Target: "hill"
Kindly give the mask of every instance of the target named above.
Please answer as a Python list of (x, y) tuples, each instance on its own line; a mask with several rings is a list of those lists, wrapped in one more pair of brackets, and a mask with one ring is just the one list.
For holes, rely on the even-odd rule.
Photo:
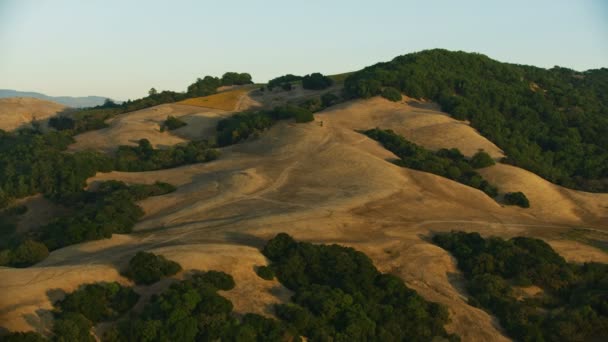
[[(437, 316), (451, 319), (444, 329), (460, 336), (463, 341), (510, 341), (496, 317), (469, 301), (468, 279), (451, 253), (432, 242), (437, 233), (459, 230), (506, 238), (521, 236), (542, 238), (569, 262), (608, 262), (605, 250), (608, 233), (608, 194), (584, 192), (561, 186), (520, 167), (501, 163), (477, 169), (480, 175), (504, 192), (524, 191), (530, 202), (530, 208), (511, 207), (475, 188), (435, 174), (403, 167), (393, 162), (398, 156), (360, 131), (376, 128), (390, 130), (430, 152), (458, 148), (467, 159), (483, 149), (491, 159), (511, 158), (509, 152), (483, 134), (473, 121), (458, 120), (435, 101), (404, 96), (393, 102), (379, 96), (351, 99), (341, 97), (342, 85), (336, 84), (323, 90), (304, 89), (298, 83), (284, 89), (251, 89), (215, 94), (217, 88), (206, 86), (187, 95), (155, 94), (124, 107), (95, 109), (114, 113), (102, 117), (103, 128), (47, 133), (48, 139), (31, 138), (39, 147), (59, 141), (51, 156), (73, 156), (64, 160), (65, 174), (57, 173), (57, 179), (30, 177), (50, 189), (48, 199), (32, 196), (21, 199), (11, 209), (16, 229), (44, 237), (42, 225), (53, 222), (52, 215), (66, 215), (53, 228), (84, 242), (50, 250), (47, 257), (28, 268), (0, 268), (0, 321), (7, 330), (34, 330), (47, 335), (57, 314), (52, 304), (83, 284), (104, 281), (130, 286), (141, 296), (132, 313), (139, 314), (160, 293), (201, 271), (217, 270), (230, 274), (237, 284), (232, 290), (221, 291), (239, 317), (252, 313), (276, 318), (291, 311), (278, 312), (274, 304), (297, 301), (313, 305), (320, 296), (330, 296), (321, 311), (365, 301), (365, 295), (349, 299), (341, 290), (313, 287), (306, 293), (299, 293), (290, 277), (300, 284), (331, 271), (318, 268), (323, 258), (276, 260), (261, 251), (270, 239), (284, 231), (300, 242), (352, 247), (368, 256), (379, 272), (390, 274), (383, 286), (395, 289), (401, 281), (425, 300), (445, 305), (445, 311), (437, 309)], [(217, 159), (176, 164), (182, 166), (141, 172), (111, 171), (113, 153), (120, 148), (134, 162), (160, 154), (154, 148), (172, 152), (175, 158), (190, 154), (191, 149), (172, 149), (200, 139), (213, 141), (218, 131), (236, 138), (218, 148)], [(149, 286), (137, 285), (124, 276), (132, 258), (139, 251), (152, 252), (179, 263), (184, 271)], [(159, 193), (147, 192), (143, 186), (125, 201), (125, 189), (105, 198), (94, 191), (120, 186), (106, 181), (121, 181), (127, 184), (146, 184), (167, 189)], [(318, 109), (312, 121), (300, 123), (282, 113), (298, 104)], [(108, 223), (106, 238), (94, 240), (93, 232), (80, 230), (105, 219)], [(283, 273), (264, 281), (259, 275), (260, 266), (276, 264)], [(343, 273), (356, 268), (350, 257), (330, 262)], [(120, 322), (99, 323), (92, 329), (98, 338)], [(172, 130), (161, 130), (169, 115), (187, 125)], [(28, 174), (11, 172), (16, 187), (28, 185)], [(334, 322), (357, 326), (359, 316), (345, 315)], [(305, 324), (311, 318), (293, 310), (293, 324)], [(93, 175), (86, 180), (87, 194), (71, 179)], [(142, 208), (135, 217), (125, 217), (123, 210), (137, 207)], [(54, 163), (37, 165), (31, 174), (45, 175), (37, 171), (54, 167)], [(324, 106), (321, 98), (331, 92), (332, 103)], [(345, 86), (360, 76), (357, 72), (346, 77)], [(387, 311), (369, 311), (378, 321)], [(9, 157), (0, 161), (10, 162), (16, 157), (8, 145)], [(196, 298), (196, 294), (188, 293), (184, 300)], [(8, 141), (28, 141), (26, 136)], [(312, 251), (313, 247), (302, 245), (302, 250)], [(263, 111), (278, 105), (283, 106), (273, 111)], [(43, 222), (31, 222), (34, 215)], [(21, 168), (28, 160), (18, 160)], [(522, 288), (531, 293), (539, 289)], [(32, 153), (33, 159), (45, 157)]]
[(23, 97), (19, 97), (15, 98), (0, 98), (0, 129), (7, 131), (10, 131), (22, 127), (30, 127), (33, 120), (44, 122), (48, 118), (53, 116), (65, 110), (65, 106), (61, 104), (45, 100)]
[(460, 120), (469, 120), (472, 126), (507, 153), (507, 162), (522, 167), (538, 174), (549, 181), (569, 187), (587, 191), (608, 192), (608, 81), (608, 68), (580, 72), (560, 67), (548, 69), (497, 62), (481, 54), (449, 51), (436, 49), (399, 56), (389, 62), (379, 63), (352, 74), (345, 81), (345, 91), (352, 97), (367, 97), (379, 94), (384, 87), (393, 87), (414, 98), (424, 98), (438, 102), (445, 111)]
[(108, 97), (92, 96), (77, 97), (67, 96), (50, 96), (40, 93), (36, 92), (32, 92), (20, 91), (8, 89), (0, 89), (0, 98), (21, 97), (28, 97), (51, 101), (62, 104), (65, 106), (70, 107), (78, 108), (83, 107), (92, 107), (102, 105)]

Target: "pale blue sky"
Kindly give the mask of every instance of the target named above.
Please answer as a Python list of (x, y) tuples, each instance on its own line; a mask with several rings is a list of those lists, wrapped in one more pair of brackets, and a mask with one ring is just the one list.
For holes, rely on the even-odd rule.
[(430, 48), (440, 48), (480, 52), (498, 60), (547, 67), (559, 65), (581, 70), (608, 66), (608, 0), (492, 1), (355, 1), (301, 1), (214, 1), (38, 0), (0, 0), (0, 88), (37, 91), (52, 95), (98, 95), (121, 99), (143, 97), (151, 87), (180, 91), (197, 78), (207, 74), (219, 76), (225, 71), (250, 72), (258, 83), (286, 73), (304, 74), (317, 71), (329, 74), (356, 70), (376, 62), (389, 60), (398, 55)]

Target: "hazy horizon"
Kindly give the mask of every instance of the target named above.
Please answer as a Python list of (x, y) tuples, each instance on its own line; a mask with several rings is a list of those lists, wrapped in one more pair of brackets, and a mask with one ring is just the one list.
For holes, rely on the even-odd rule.
[(608, 4), (601, 1), (538, 1), (531, 5), (523, 0), (494, 5), (479, 1), (425, 3), (418, 1), (379, 1), (367, 4), (338, 1), (330, 3), (316, 1), (294, 4), (269, 0), (262, 5), (249, 2), (223, 3), (201, 1), (145, 2), (97, 1), (83, 2), (71, 0), (49, 1), (26, 1), (2, 0), (0, 4), (0, 46), (4, 47), (0, 59), (0, 88), (39, 92), (52, 96), (104, 96), (122, 100), (144, 96), (149, 89), (182, 91), (198, 77), (206, 75), (220, 76), (226, 71), (249, 72), (258, 83), (287, 73), (304, 74), (315, 72), (333, 74), (351, 71), (407, 53), (434, 48), (478, 52), (500, 61), (548, 67), (556, 65), (581, 70), (608, 67)]

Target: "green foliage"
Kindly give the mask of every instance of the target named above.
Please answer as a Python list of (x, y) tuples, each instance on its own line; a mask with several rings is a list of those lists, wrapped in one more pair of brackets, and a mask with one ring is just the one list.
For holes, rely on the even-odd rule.
[(143, 214), (141, 208), (134, 203), (149, 196), (162, 195), (175, 189), (166, 183), (158, 183), (151, 185), (138, 185), (130, 187), (119, 181), (109, 181), (100, 184), (95, 192), (82, 191), (71, 196), (62, 199), (62, 203), (73, 210), (73, 214), (59, 217), (39, 229), (34, 236), (37, 240), (42, 242), (51, 250), (86, 241), (112, 237), (112, 233), (129, 233), (136, 222)]
[(391, 130), (372, 129), (364, 132), (369, 137), (380, 142), (385, 148), (392, 152), (400, 158), (396, 163), (398, 165), (439, 175), (478, 189), (482, 191), (492, 198), (498, 195), (498, 189), (486, 181), (475, 171), (471, 161), (465, 159), (458, 149), (442, 149), (436, 152), (429, 151), (415, 144), (408, 141), (404, 138)]
[(320, 73), (314, 73), (307, 75), (302, 78), (302, 85), (304, 89), (319, 90), (325, 89), (333, 85), (333, 80), (329, 77), (325, 76)]
[(166, 129), (170, 130), (174, 130), (183, 127), (187, 125), (187, 123), (173, 116), (168, 116), (166, 120), (165, 120), (161, 129), (162, 130)]
[(483, 151), (479, 151), (472, 157), (470, 162), (471, 166), (475, 169), (487, 167), (494, 165), (495, 165), (495, 162), (489, 154)]
[(219, 152), (215, 149), (205, 140), (199, 141), (191, 141), (185, 144), (175, 145), (166, 149), (154, 149), (147, 139), (142, 139), (138, 142), (138, 146), (128, 146), (124, 145), (119, 147), (115, 154), (114, 169), (121, 171), (135, 172), (142, 171), (148, 171), (171, 168), (188, 164), (207, 162), (217, 159)]
[(287, 234), (281, 233), (267, 243), (263, 250), (263, 254), (272, 261), (271, 266), (276, 272), (279, 281), (295, 293), (292, 299), (295, 303), (276, 305), (277, 316), (289, 323), (310, 341), (396, 341), (400, 340), (417, 341), (430, 341), (437, 337), (455, 341), (459, 340), (457, 336), (447, 334), (443, 327), (448, 321), (447, 310), (439, 305), (427, 302), (414, 291), (406, 287), (401, 279), (378, 271), (367, 256), (353, 249), (335, 245), (319, 245), (297, 242)]
[(386, 99), (393, 102), (397, 102), (402, 100), (402, 97), (401, 93), (398, 89), (391, 87), (386, 87), (381, 91), (381, 96)]
[(127, 275), (135, 281), (135, 283), (149, 285), (154, 283), (165, 277), (173, 275), (180, 271), (181, 271), (181, 266), (175, 262), (167, 259), (160, 255), (140, 251), (130, 260)]
[(256, 274), (263, 279), (267, 280), (271, 280), (274, 279), (275, 275), (275, 274), (271, 267), (265, 266), (260, 266), (256, 268)]
[(232, 303), (217, 293), (218, 289), (229, 290), (235, 285), (231, 276), (221, 272), (208, 272), (203, 274), (196, 274), (190, 279), (172, 284), (170, 288), (157, 296), (153, 296), (141, 314), (134, 315), (129, 319), (119, 323), (117, 329), (107, 336), (112, 336), (111, 341), (252, 341), (298, 341), (299, 337), (284, 323), (252, 314), (246, 314), (240, 320), (234, 317)]
[(203, 79), (199, 78), (192, 84), (187, 88), (187, 97), (198, 97), (205, 96), (213, 94), (217, 92), (217, 88), (221, 86), (223, 82), (219, 78), (210, 76), (205, 76)]
[(237, 85), (241, 85), (252, 84), (252, 78), (250, 74), (246, 73), (226, 72), (222, 77), (221, 81), (222, 85), (226, 86)]
[(65, 116), (56, 116), (51, 118), (50, 118), (48, 123), (50, 128), (51, 127), (59, 131), (66, 130), (72, 130), (76, 127), (76, 123), (75, 120), (69, 117)]
[(274, 108), (273, 110), (266, 110), (251, 112), (238, 113), (228, 118), (220, 120), (216, 128), (217, 133), (217, 142), (219, 146), (225, 146), (237, 143), (245, 140), (252, 136), (256, 136), (262, 131), (271, 127), (279, 120), (289, 119), (294, 118), (298, 123), (308, 122), (314, 120), (313, 114), (309, 111), (303, 108), (295, 106), (288, 105)]
[(38, 193), (42, 193), (54, 198), (64, 194), (77, 192), (85, 186), (86, 179), (96, 174), (97, 171), (110, 171), (112, 163), (109, 157), (100, 153), (87, 151), (69, 154), (62, 152), (74, 141), (68, 132), (50, 132), (45, 135), (30, 131), (20, 131), (16, 133), (0, 134), (0, 197), (4, 197), (4, 205), (10, 202), (10, 198), (19, 198)]
[(20, 243), (13, 249), (8, 251), (4, 265), (15, 267), (27, 267), (37, 263), (45, 259), (49, 255), (49, 251), (44, 244), (29, 239)]
[[(484, 239), (477, 233), (452, 232), (435, 235), (432, 239), (436, 244), (452, 253), (458, 261), (458, 266), (466, 276), (468, 292), (473, 296), (471, 302), (481, 306), (495, 314), (509, 335), (518, 340), (525, 341), (587, 341), (600, 340), (604, 336), (608, 336), (608, 313), (606, 306), (608, 295), (608, 265), (599, 263), (569, 264), (546, 243), (541, 240), (523, 237), (517, 237), (506, 241), (495, 237)], [(520, 300), (516, 297), (512, 284), (533, 285), (541, 287), (544, 291), (540, 297)]]
[(2, 336), (2, 341), (7, 342), (44, 342), (48, 340), (41, 335), (35, 332), (14, 332), (7, 335)]
[(527, 198), (524, 193), (520, 192), (513, 192), (511, 193), (506, 193), (504, 197), (504, 200), (505, 204), (510, 205), (515, 205), (519, 206), (523, 208), (529, 208), (530, 206), (529, 200)]
[(608, 69), (604, 68), (582, 72), (556, 67), (548, 70), (535, 67), (500, 63), (480, 54), (448, 51), (436, 49), (400, 56), (389, 62), (376, 64), (350, 75), (345, 81), (345, 92), (348, 96), (366, 98), (380, 94), (384, 87), (393, 87), (410, 96), (417, 98), (423, 97), (438, 102), (446, 112), (458, 119), (469, 120), (474, 127), (505, 151), (508, 156), (506, 161), (536, 173), (548, 180), (562, 185), (588, 191), (608, 192), (608, 86)]
[(332, 93), (326, 93), (321, 96), (321, 101), (323, 109), (324, 108), (326, 108), (335, 104), (341, 99), (336, 95)]
[(59, 342), (72, 342), (76, 341), (83, 342), (95, 342), (95, 339), (91, 333), (91, 329), (93, 325), (85, 316), (79, 313), (67, 313), (61, 316), (61, 318), (55, 319), (53, 329), (54, 337), (54, 341)]
[(130, 288), (124, 287), (114, 281), (113, 283), (97, 283), (84, 285), (74, 292), (67, 294), (65, 298), (54, 305), (60, 310), (60, 317), (64, 316), (69, 313), (77, 313), (81, 314), (93, 323), (98, 323), (103, 321), (114, 320), (132, 308), (138, 301), (139, 295)]
[[(291, 90), (291, 83), (301, 80), (303, 78), (300, 76), (293, 75), (291, 74), (286, 74), (288, 75), (281, 76), (270, 80), (267, 85), (268, 90), (271, 90), (276, 87), (281, 87), (285, 90)], [(289, 89), (285, 89), (285, 85), (289, 85)]]

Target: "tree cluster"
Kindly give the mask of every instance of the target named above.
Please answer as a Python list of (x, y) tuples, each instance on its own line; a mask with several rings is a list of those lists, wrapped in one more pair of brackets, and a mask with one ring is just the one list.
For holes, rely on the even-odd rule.
[(252, 112), (246, 112), (238, 113), (228, 118), (219, 121), (216, 128), (217, 134), (217, 145), (224, 146), (234, 144), (247, 139), (251, 136), (256, 136), (262, 131), (271, 127), (279, 120), (292, 119), (299, 123), (309, 122), (314, 120), (314, 115), (308, 110), (300, 107), (288, 105), (274, 108), (273, 110), (264, 110)]
[[(509, 335), (518, 340), (525, 341), (589, 341), (600, 340), (608, 334), (608, 265), (597, 263), (574, 264), (568, 263), (545, 242), (534, 238), (518, 237), (507, 240), (495, 237), (483, 238), (477, 233), (452, 232), (438, 234), (433, 237), (434, 242), (454, 255), (467, 281), (467, 288), (472, 297), (469, 301), (472, 305), (478, 305), (496, 315)], [(529, 298), (518, 298), (515, 293), (514, 285), (525, 286), (535, 285), (543, 289), (542, 295)]]
[(208, 162), (217, 159), (219, 152), (215, 149), (205, 140), (197, 141), (189, 141), (188, 143), (175, 145), (166, 149), (154, 149), (151, 144), (147, 139), (140, 139), (137, 146), (130, 146), (124, 145), (119, 147), (115, 154), (113, 162), (115, 170), (131, 172), (148, 171), (171, 168), (188, 164)]
[(350, 75), (345, 81), (345, 92), (348, 96), (365, 98), (381, 94), (383, 87), (392, 87), (412, 97), (429, 99), (438, 102), (446, 112), (458, 119), (470, 121), (471, 125), (506, 152), (508, 162), (531, 171), (552, 182), (582, 190), (600, 192), (608, 192), (608, 86), (608, 69), (604, 68), (582, 72), (556, 67), (549, 70), (535, 67), (501, 63), (480, 54), (435, 49), (399, 56), (389, 62), (376, 64)]
[(259, 341), (299, 341), (299, 337), (284, 323), (253, 314), (246, 314), (240, 318), (236, 318), (233, 314), (233, 306), (231, 302), (217, 293), (218, 290), (228, 291), (232, 289), (235, 284), (231, 276), (222, 272), (210, 271), (202, 274), (196, 274), (192, 278), (174, 284), (160, 295), (152, 297), (151, 302), (146, 306), (141, 314), (132, 314), (129, 319), (118, 323), (117, 327), (107, 332), (102, 340), (110, 342), (117, 341)]
[(511, 193), (506, 193), (504, 197), (504, 200), (505, 204), (510, 205), (515, 205), (519, 206), (523, 208), (529, 208), (530, 206), (529, 200), (527, 198), (524, 193), (520, 192), (513, 192)]
[(167, 259), (163, 256), (145, 252), (138, 252), (129, 262), (129, 268), (126, 274), (128, 277), (134, 280), (136, 284), (142, 284), (149, 285), (157, 282), (161, 279), (175, 274), (181, 271), (181, 266), (176, 262)]
[(158, 182), (152, 185), (128, 185), (117, 181), (109, 181), (100, 184), (96, 191), (83, 191), (66, 195), (58, 200), (68, 209), (69, 213), (56, 218), (48, 224), (41, 227), (35, 231), (28, 232), (24, 234), (17, 234), (11, 222), (6, 222), (6, 217), (0, 217), (0, 223), (4, 222), (2, 233), (3, 239), (0, 243), (0, 265), (4, 265), (16, 267), (27, 267), (42, 260), (48, 256), (48, 251), (81, 242), (111, 237), (113, 233), (129, 233), (136, 222), (143, 214), (141, 208), (134, 203), (150, 196), (162, 195), (175, 190), (170, 184)]
[(222, 85), (227, 86), (252, 84), (252, 78), (250, 74), (248, 73), (227, 72), (222, 76), (221, 81)]
[(485, 164), (476, 161), (486, 158), (481, 155), (485, 152), (480, 152), (473, 156), (471, 160), (466, 159), (458, 149), (442, 149), (435, 152), (425, 149), (405, 139), (391, 130), (372, 129), (364, 132), (369, 137), (379, 142), (387, 149), (397, 155), (400, 159), (395, 162), (397, 165), (436, 174), (456, 181), (480, 190), (493, 198), (498, 195), (498, 189), (486, 181), (480, 174), (475, 171), (475, 168)]
[(316, 90), (320, 90), (328, 88), (333, 85), (333, 80), (329, 77), (325, 76), (320, 73), (313, 73), (302, 77), (302, 87), (305, 89)]
[[(280, 87), (285, 90), (292, 90), (291, 89), (291, 83), (298, 81), (299, 81), (303, 78), (301, 76), (291, 75), (293, 74), (289, 74), (282, 76), (272, 79), (267, 83), (266, 87), (269, 91), (276, 87)], [(286, 89), (287, 84), (289, 86), (288, 89)]]
[(161, 131), (164, 131), (165, 129), (170, 131), (173, 130), (183, 127), (187, 125), (187, 123), (180, 119), (173, 116), (168, 116), (161, 127)]
[(391, 87), (386, 87), (381, 91), (381, 96), (386, 99), (393, 102), (397, 102), (402, 100), (402, 97), (401, 93), (398, 89)]
[(414, 291), (405, 286), (402, 280), (395, 276), (380, 273), (366, 255), (353, 249), (336, 245), (314, 245), (309, 243), (297, 242), (287, 234), (281, 233), (267, 243), (262, 252), (271, 262), (270, 266), (281, 283), (294, 292), (292, 299), (293, 303), (276, 305), (276, 311), (278, 316), (295, 328), (297, 332), (312, 341), (430, 341), (437, 337), (458, 342), (458, 336), (448, 334), (443, 327), (448, 321), (448, 313), (445, 307), (425, 300)]

